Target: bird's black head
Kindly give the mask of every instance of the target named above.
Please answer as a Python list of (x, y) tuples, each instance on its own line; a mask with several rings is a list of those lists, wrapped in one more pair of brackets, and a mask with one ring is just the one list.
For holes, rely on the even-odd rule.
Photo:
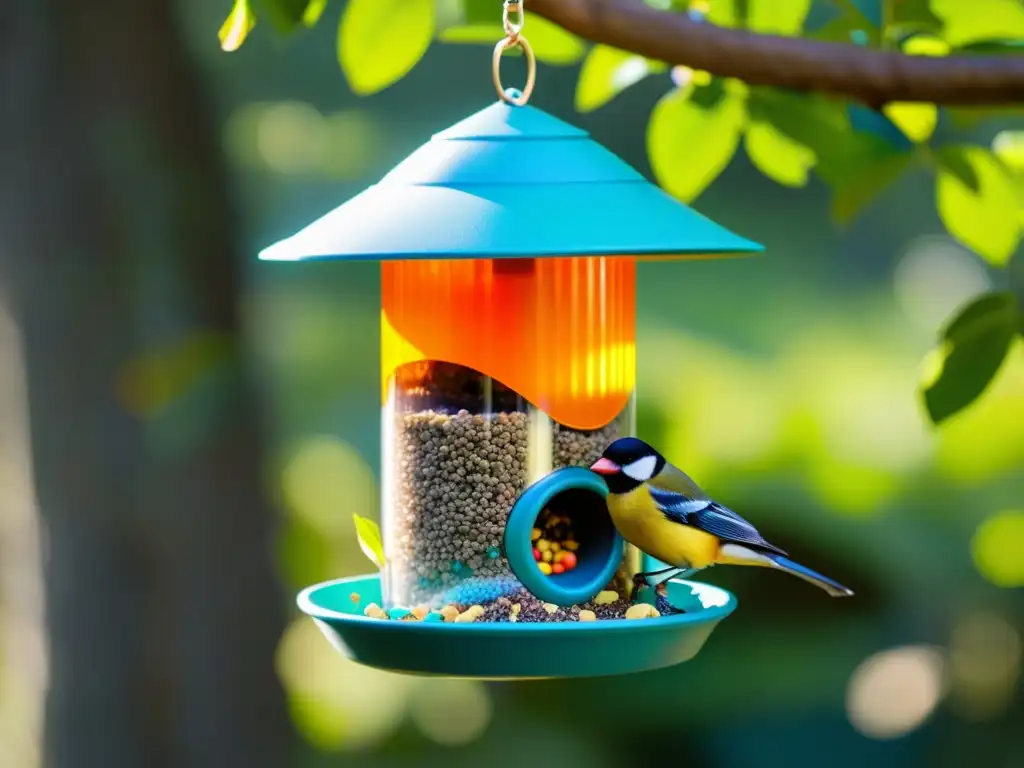
[(604, 452), (601, 458), (589, 468), (602, 476), (612, 494), (621, 494), (628, 493), (659, 474), (667, 462), (655, 449), (641, 440), (631, 437), (624, 437), (613, 442)]

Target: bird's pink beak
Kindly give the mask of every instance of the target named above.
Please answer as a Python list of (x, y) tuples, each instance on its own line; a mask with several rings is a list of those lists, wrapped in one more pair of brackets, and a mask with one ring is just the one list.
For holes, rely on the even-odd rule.
[(590, 468), (593, 472), (603, 475), (612, 475), (617, 473), (621, 470), (619, 466), (608, 458), (602, 457), (595, 462)]

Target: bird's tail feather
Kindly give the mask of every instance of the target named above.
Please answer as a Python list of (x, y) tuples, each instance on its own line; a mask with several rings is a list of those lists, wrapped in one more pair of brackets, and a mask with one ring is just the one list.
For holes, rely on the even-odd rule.
[(833, 580), (809, 568), (782, 556), (771, 554), (766, 556), (776, 568), (802, 579), (822, 589), (833, 597), (844, 597), (854, 595), (853, 591)]

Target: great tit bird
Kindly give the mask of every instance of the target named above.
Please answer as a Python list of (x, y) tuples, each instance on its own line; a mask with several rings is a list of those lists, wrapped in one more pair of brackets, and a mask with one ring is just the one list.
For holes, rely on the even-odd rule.
[[(715, 502), (686, 474), (671, 464), (651, 446), (637, 438), (625, 437), (614, 441), (589, 469), (603, 477), (609, 489), (608, 507), (612, 520), (622, 537), (642, 551), (672, 567), (660, 571), (638, 574), (634, 581), (634, 599), (648, 577), (675, 571), (700, 569), (719, 564), (747, 565), (774, 568), (808, 581), (834, 597), (852, 596), (853, 592), (845, 586), (789, 559), (786, 552), (765, 540), (754, 526), (731, 510)], [(663, 582), (658, 602), (660, 611), (680, 612), (665, 604)]]

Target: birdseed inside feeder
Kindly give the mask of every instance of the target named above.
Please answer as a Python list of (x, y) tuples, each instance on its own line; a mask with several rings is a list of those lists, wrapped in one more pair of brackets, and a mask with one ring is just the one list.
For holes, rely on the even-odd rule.
[[(638, 622), (629, 622), (636, 650), (649, 643), (647, 659), (612, 663), (593, 654), (611, 653), (624, 635), (576, 631), (614, 624), (628, 614), (631, 578), (641, 570), (641, 555), (618, 537), (605, 508), (606, 485), (588, 468), (614, 439), (635, 433), (635, 283), (637, 258), (691, 258), (762, 250), (673, 199), (581, 130), (528, 105), (536, 66), (521, 24), (508, 21), (517, 4), (505, 3), (506, 38), (495, 47), (494, 72), (499, 101), (434, 136), (376, 184), (302, 230), (260, 253), (263, 260), (379, 260), (381, 264), (382, 532), (387, 567), (382, 575), (313, 586), (300, 596), (300, 604), (338, 646), (361, 662), (401, 671), (501, 678), (607, 674), (675, 663), (695, 654), (712, 626), (735, 606), (730, 594), (704, 584), (691, 588), (703, 610), (657, 620), (678, 627), (676, 634), (646, 637)], [(500, 53), (513, 45), (526, 52), (529, 79), (523, 93), (500, 86)], [(576, 658), (556, 664), (540, 659), (554, 649)], [(402, 617), (402, 622), (363, 618), (370, 602), (372, 615)], [(691, 586), (672, 584), (685, 604)]]

